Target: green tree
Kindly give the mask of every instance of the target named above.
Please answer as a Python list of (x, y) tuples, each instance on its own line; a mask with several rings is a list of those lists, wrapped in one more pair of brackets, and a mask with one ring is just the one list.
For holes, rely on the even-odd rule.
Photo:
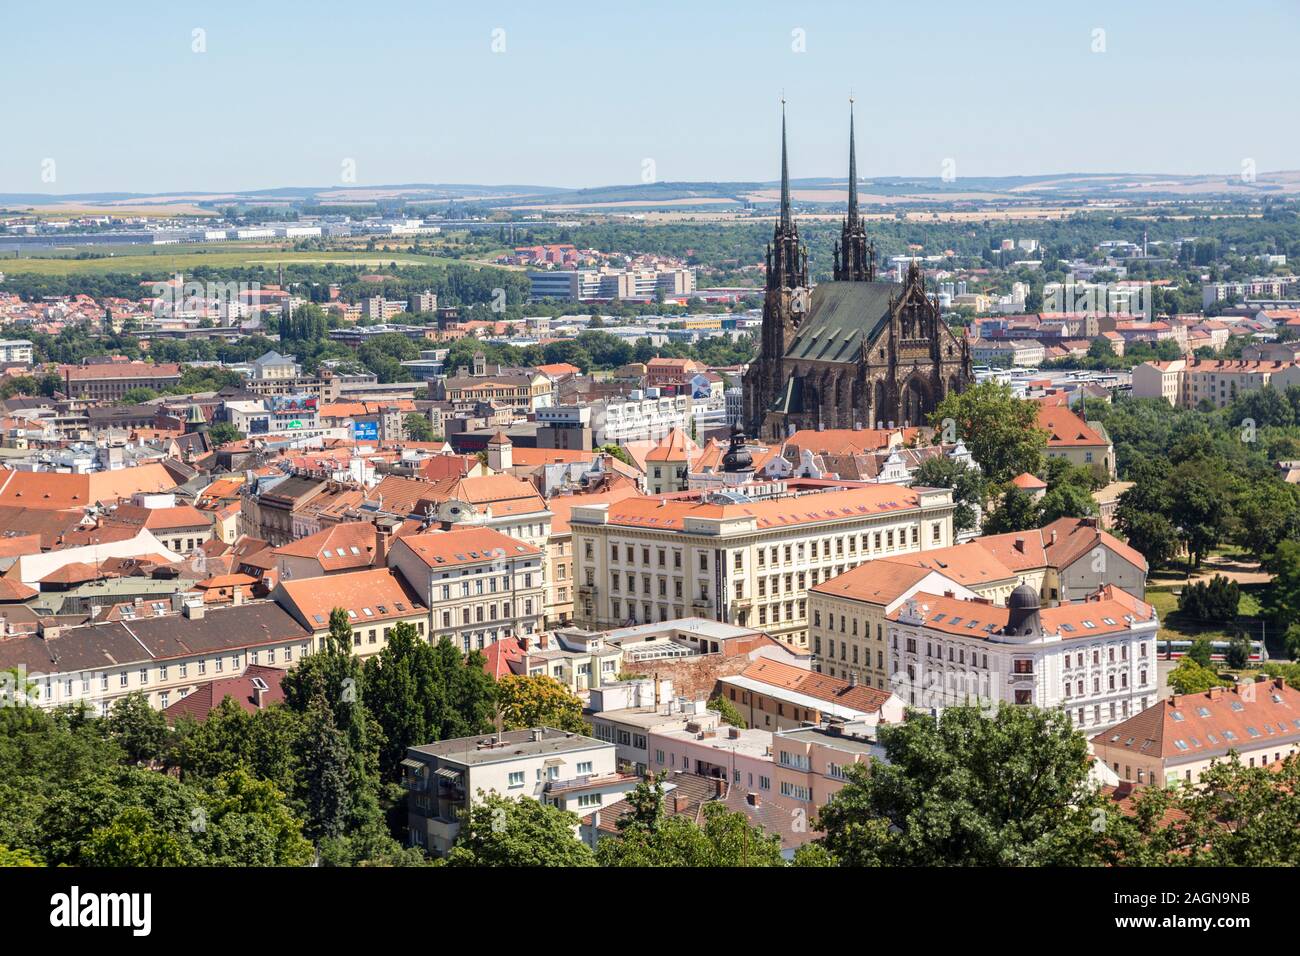
[(82, 865), (100, 867), (172, 867), (185, 865), (189, 861), (178, 836), (155, 824), (148, 811), (139, 807), (127, 807), (108, 826), (94, 829), (80, 853)]
[(1168, 673), (1167, 685), (1177, 694), (1203, 693), (1216, 686), (1225, 686), (1231, 683), (1220, 678), (1216, 672), (1208, 665), (1202, 665), (1188, 655), (1183, 657), (1175, 668)]
[(1230, 641), (1226, 652), (1225, 659), (1229, 667), (1236, 669), (1241, 669), (1247, 667), (1250, 661), (1251, 647), (1250, 641), (1242, 635), (1235, 635)]
[(1022, 473), (1038, 471), (1047, 435), (1037, 424), (1037, 404), (1016, 399), (1009, 386), (987, 381), (960, 393), (950, 392), (930, 416), (932, 426), (945, 438), (945, 422), (953, 423), (957, 437), (964, 441), (987, 481), (1001, 485)]
[(979, 470), (945, 456), (940, 456), (925, 460), (915, 472), (912, 487), (939, 487), (952, 489), (955, 508), (953, 519), (955, 531), (960, 532), (975, 529), (980, 509), (984, 507), (986, 491), (985, 481)]
[(701, 825), (683, 815), (662, 818), (653, 829), (634, 824), (623, 828), (619, 837), (601, 839), (597, 848), (597, 862), (603, 866), (634, 867), (784, 867), (779, 836), (770, 836), (751, 824), (744, 814), (730, 810), (722, 803), (712, 802), (704, 805)]
[(1097, 515), (1097, 504), (1089, 492), (1080, 485), (1071, 483), (1060, 485), (1047, 491), (1039, 503), (1040, 511), (1040, 523), (1046, 525), (1063, 517), (1078, 518)]
[(538, 727), (548, 727), (576, 733), (587, 733), (588, 727), (582, 716), (582, 701), (555, 678), (548, 675), (512, 675), (505, 675), (497, 681), (497, 703), (505, 729), (510, 730)]
[(573, 835), (579, 819), (576, 815), (543, 802), (526, 798), (514, 799), (480, 791), (470, 810), (464, 814), (458, 839), (446, 858), (446, 865), (453, 866), (545, 867), (577, 867), (594, 865), (594, 856), (590, 848)]
[(468, 659), (461, 656), (445, 637), (435, 646), (419, 638), (413, 626), (404, 622), (394, 627), (384, 648), (365, 663), (366, 702), (383, 732), (379, 768), (386, 779), (396, 779), (400, 762), (410, 746), (487, 732), (492, 726), (495, 692), (491, 678), (483, 668), (481, 655), (475, 652)]
[(625, 464), (629, 465), (633, 465), (630, 454), (620, 444), (606, 444), (598, 447), (594, 450), (595, 454), (607, 454)]
[(245, 437), (233, 424), (226, 422), (220, 422), (211, 426), (208, 431), (209, 439), (214, 447), (240, 440)]
[(161, 760), (169, 748), (170, 734), (166, 719), (161, 712), (152, 708), (145, 694), (135, 693), (114, 701), (104, 725), (108, 735), (120, 745), (130, 760), (146, 764)]
[(301, 743), (301, 764), (307, 780), (307, 812), (309, 832), (316, 837), (339, 837), (345, 833), (349, 824), (351, 808), (351, 760), (347, 737), (335, 724), (334, 715), (324, 697), (317, 695), (307, 711), (305, 733)]
[(1205, 637), (1199, 637), (1193, 641), (1185, 655), (1186, 659), (1194, 661), (1199, 665), (1206, 668), (1212, 667), (1213, 657), (1213, 647), (1211, 641)]
[(419, 413), (409, 413), (403, 418), (404, 429), (408, 440), (418, 442), (431, 442), (435, 440), (436, 436), (431, 423), (427, 416)]
[(985, 518), (982, 529), (985, 534), (1001, 534), (1037, 528), (1042, 522), (1040, 503), (1028, 492), (1008, 482), (1002, 489), (999, 504)]
[(1293, 624), (1300, 622), (1300, 541), (1289, 540), (1281, 542), (1267, 566), (1274, 576), (1264, 591), (1261, 600), (1261, 611), (1268, 619), (1274, 629), (1284, 631)]
[(708, 701), (707, 708), (718, 713), (723, 722), (732, 726), (743, 729), (747, 727), (747, 722), (732, 702), (720, 694)]
[(881, 727), (880, 737), (887, 759), (848, 768), (849, 782), (820, 811), (817, 826), (825, 832), (820, 842), (844, 865), (999, 866), (1081, 862), (1094, 850), (1086, 815), (1076, 812), (1089, 798), (1087, 743), (1062, 711), (1000, 704), (995, 715), (986, 716), (975, 706), (946, 707), (938, 718), (913, 712), (903, 723)]

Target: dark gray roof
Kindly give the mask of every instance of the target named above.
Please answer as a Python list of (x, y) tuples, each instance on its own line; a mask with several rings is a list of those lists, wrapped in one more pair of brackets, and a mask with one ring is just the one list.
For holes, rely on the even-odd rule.
[(252, 647), (299, 638), (306, 639), (311, 635), (289, 613), (272, 602), (260, 602), (231, 607), (207, 609), (202, 618), (196, 619), (175, 615), (124, 622), (119, 621), (72, 627), (51, 637), (20, 637), (0, 641), (0, 670), (22, 665), (30, 671), (68, 672), (100, 669)]
[(787, 352), (787, 357), (821, 361), (849, 363), (857, 360), (863, 341), (873, 338), (877, 329), (888, 317), (890, 298), (900, 296), (904, 286), (889, 282), (823, 282), (813, 288), (809, 310)]

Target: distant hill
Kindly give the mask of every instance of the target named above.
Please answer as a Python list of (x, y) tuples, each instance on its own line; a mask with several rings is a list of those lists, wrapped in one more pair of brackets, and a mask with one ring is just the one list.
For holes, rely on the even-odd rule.
[[(573, 188), (520, 184), (393, 184), (366, 186), (284, 187), (247, 191), (217, 192), (35, 194), (31, 193), (0, 193), (0, 208), (102, 206), (128, 213), (132, 206), (199, 206), (212, 209), (232, 205), (284, 204), (301, 205), (428, 204), (433, 212), (439, 204), (457, 202), (521, 212), (567, 211), (624, 212), (683, 209), (762, 209), (777, 202), (777, 182), (665, 182)], [(858, 183), (865, 207), (918, 203), (929, 204), (1055, 201), (1256, 199), (1300, 196), (1300, 171), (1259, 173), (1251, 182), (1226, 174), (1189, 175), (1066, 173), (1039, 176), (971, 177), (946, 181), (939, 177), (882, 177)], [(843, 205), (848, 188), (844, 178), (805, 178), (791, 181), (792, 193), (802, 209)]]

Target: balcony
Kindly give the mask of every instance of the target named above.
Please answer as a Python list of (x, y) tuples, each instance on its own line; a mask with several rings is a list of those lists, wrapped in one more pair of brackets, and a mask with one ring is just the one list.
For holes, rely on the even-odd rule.
[(593, 584), (583, 584), (578, 586), (577, 591), (580, 598), (595, 598), (597, 594), (597, 586)]

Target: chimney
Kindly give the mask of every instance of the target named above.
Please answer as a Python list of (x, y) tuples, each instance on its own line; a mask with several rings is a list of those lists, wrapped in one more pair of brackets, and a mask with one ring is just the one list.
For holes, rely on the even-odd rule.
[(259, 686), (255, 683), (252, 689), (252, 700), (254, 705), (257, 710), (262, 710), (265, 706), (265, 689)]
[(716, 798), (720, 799), (725, 797), (727, 786), (727, 782), (725, 778), (722, 778), (714, 778), (714, 793)]
[(756, 807), (760, 806), (760, 799), (757, 793), (752, 791), (747, 793), (746, 797), (746, 801), (749, 806)]
[(673, 809), (675, 813), (684, 813), (687, 809), (689, 805), (689, 798), (686, 794), (678, 792), (673, 792)]
[(734, 726), (728, 726), (728, 738), (734, 740), (740, 738), (740, 729)]
[(1024, 554), (1025, 548), (1025, 539), (1022, 537), (1018, 537), (1014, 539), (1013, 545), (1016, 551)]
[(1051, 530), (1049, 537), (1049, 546), (1055, 546), (1057, 539), (1057, 534), (1056, 530)]
[(244, 600), (244, 588), (240, 585), (236, 584), (232, 590), (232, 602), (233, 606), (239, 606), (243, 604)]
[(205, 608), (201, 600), (187, 602), (184, 606), (184, 616), (192, 620), (202, 620), (205, 615)]

